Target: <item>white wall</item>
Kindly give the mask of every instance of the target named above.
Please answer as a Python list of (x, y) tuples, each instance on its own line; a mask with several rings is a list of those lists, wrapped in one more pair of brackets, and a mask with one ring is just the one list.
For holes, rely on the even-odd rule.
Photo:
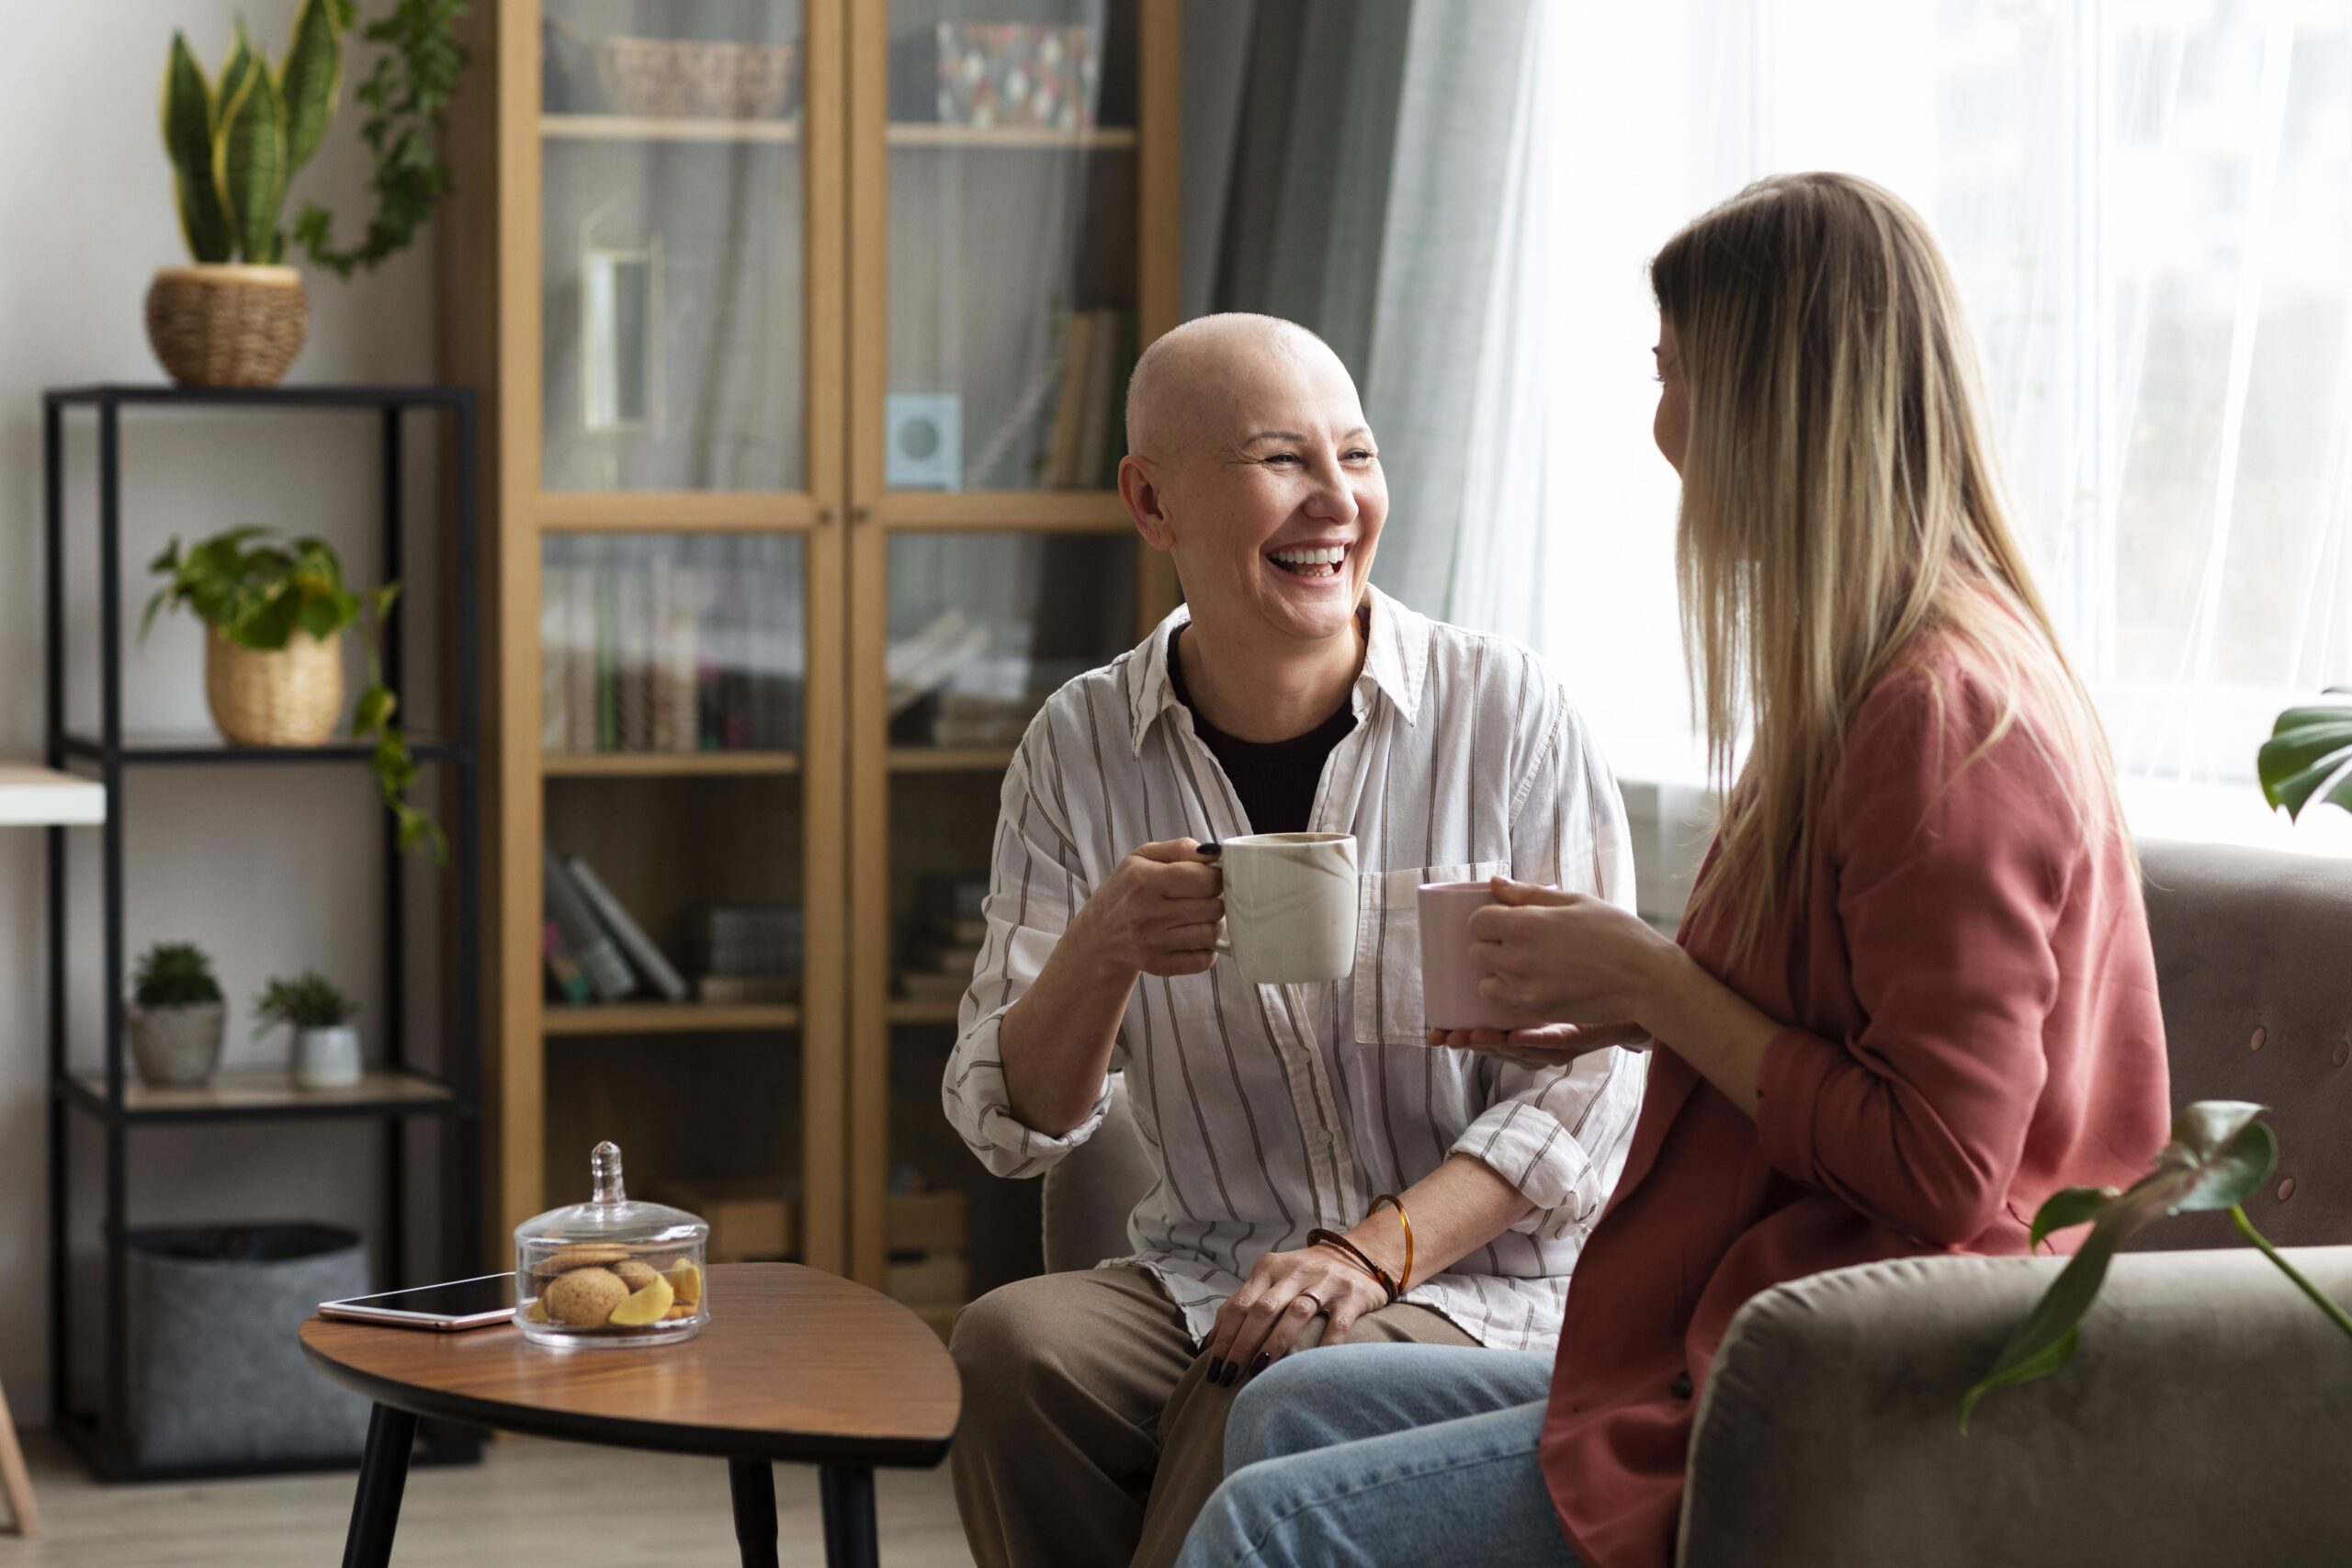
[[(42, 739), (40, 389), (100, 379), (158, 381), (141, 326), (141, 297), (155, 266), (185, 260), (157, 128), (158, 84), (175, 25), (211, 70), (227, 51), (237, 13), (272, 55), (283, 50), (296, 0), (76, 0), (76, 4), (12, 4), (0, 77), (9, 134), (0, 141), (0, 200), (16, 239), (0, 253), (0, 757), (36, 757)], [(313, 964), (338, 978), (379, 1018), (377, 820), (368, 781), (356, 771), (288, 769), (153, 775), (131, 784), (128, 934), (133, 953), (156, 937), (194, 936), (213, 952), (232, 1007), (227, 1055), (232, 1064), (282, 1061), (282, 1043), (250, 1038), (247, 1002), (267, 976)], [(317, 533), (335, 541), (355, 574), (372, 582), (378, 479), (372, 423), (356, 414), (254, 417), (150, 411), (124, 418), (127, 626), (146, 596), (143, 565), (169, 534), (203, 534), (246, 520)], [(0, 829), (0, 1279), (17, 1288), (15, 1309), (0, 1314), (0, 1376), (20, 1421), (39, 1425), (48, 1410), (47, 1313), (35, 1305), (48, 1272), (43, 1113), (46, 985), (42, 834)], [(358, 1123), (312, 1123), (278, 1132), (223, 1128), (133, 1135), (133, 1222), (308, 1216), (367, 1225), (378, 1212), (379, 1134)], [(310, 340), (289, 379), (308, 382), (430, 380), (433, 299), (429, 254), (423, 246), (351, 285), (311, 275)], [(182, 618), (127, 651), (127, 727), (205, 729), (197, 629)], [(310, 195), (334, 209), (346, 236), (364, 217), (368, 167), (347, 95), (344, 112), (288, 205)], [(68, 527), (77, 565), (92, 559), (95, 416), (84, 413), (71, 426)], [(90, 1251), (99, 1171), (85, 1123), (71, 1185), (88, 1198), (73, 1225), (77, 1255)], [(74, 963), (85, 996), (96, 998), (95, 923)], [(98, 1303), (85, 1294), (74, 1316), (84, 1346), (99, 1331)], [(86, 576), (70, 621), (87, 633), (96, 615)], [(96, 863), (96, 830), (74, 830), (85, 876)], [(77, 1058), (96, 1061), (86, 1007), (78, 1021)], [(413, 495), (430, 479), (427, 452), (411, 468)]]

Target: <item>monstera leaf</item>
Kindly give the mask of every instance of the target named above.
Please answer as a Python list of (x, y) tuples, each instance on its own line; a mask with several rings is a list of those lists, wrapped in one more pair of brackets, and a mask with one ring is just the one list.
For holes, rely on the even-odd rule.
[(1963, 1434), (1976, 1404), (1987, 1393), (2049, 1375), (2065, 1365), (2076, 1351), (2080, 1323), (2097, 1297), (2113, 1256), (2126, 1239), (2157, 1219), (2181, 1213), (2228, 1208), (2240, 1230), (2351, 1337), (2352, 1318), (2283, 1258), (2248, 1223), (2239, 1203), (2267, 1179), (2277, 1163), (2277, 1144), (2269, 1129), (2254, 1119), (2266, 1108), (2241, 1101), (2203, 1101), (2186, 1106), (2175, 1119), (2171, 1140), (2156, 1156), (2150, 1173), (2123, 1191), (2076, 1187), (2055, 1193), (2041, 1206), (2031, 1229), (2030, 1245), (2038, 1247), (2049, 1234), (2086, 1223), (2093, 1227), (2078, 1250), (1997, 1356), (1992, 1368), (1962, 1399), (1959, 1416)]
[[(2274, 807), (2284, 807), (2292, 818), (2315, 799), (2352, 811), (2352, 700), (2288, 709), (2278, 716), (2272, 738), (2262, 746), (2256, 766), (2265, 795)], [(2352, 689), (2330, 688), (2329, 695), (2352, 698)]]

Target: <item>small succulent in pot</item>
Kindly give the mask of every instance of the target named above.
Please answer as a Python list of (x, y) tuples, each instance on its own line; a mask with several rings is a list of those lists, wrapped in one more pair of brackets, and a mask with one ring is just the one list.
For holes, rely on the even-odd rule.
[(218, 1069), (225, 1024), (225, 1001), (207, 953), (191, 942), (155, 942), (141, 959), (134, 976), (133, 1004), (127, 1013), (128, 1037), (140, 1076), (150, 1084), (185, 1086), (202, 1085)]
[(349, 1025), (359, 1010), (357, 1004), (332, 982), (311, 970), (291, 979), (274, 977), (254, 1001), (256, 1036), (281, 1023), (293, 1031), (289, 1071), (297, 1087), (318, 1089), (348, 1087), (361, 1080), (363, 1066), (357, 1032)]

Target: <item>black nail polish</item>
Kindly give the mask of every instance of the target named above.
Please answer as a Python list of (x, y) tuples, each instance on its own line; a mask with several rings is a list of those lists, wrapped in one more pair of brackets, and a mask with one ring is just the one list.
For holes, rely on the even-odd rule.
[(1219, 1380), (1220, 1386), (1231, 1387), (1241, 1370), (1240, 1364), (1237, 1361), (1227, 1364), (1223, 1376)]
[(1251, 1365), (1250, 1374), (1253, 1377), (1262, 1372), (1271, 1365), (1272, 1358), (1271, 1353), (1261, 1352)]
[(1209, 841), (1197, 845), (1196, 853), (1202, 856), (1214, 858), (1221, 855), (1222, 845), (1216, 841)]
[(1226, 1364), (1222, 1358), (1213, 1358), (1206, 1376), (1208, 1382), (1220, 1382)]

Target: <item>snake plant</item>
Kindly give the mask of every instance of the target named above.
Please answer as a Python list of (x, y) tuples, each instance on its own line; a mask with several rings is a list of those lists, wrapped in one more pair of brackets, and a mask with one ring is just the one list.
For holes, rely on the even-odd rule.
[[(337, 109), (343, 83), (343, 34), (357, 23), (356, 0), (301, 0), (284, 57), (277, 65), (253, 48), (241, 18), (216, 83), (209, 82), (182, 34), (175, 31), (164, 78), (162, 135), (173, 165), (177, 209), (189, 254), (198, 263), (277, 264), (285, 259), (288, 234), (280, 219), (290, 181), (316, 152)], [(345, 250), (335, 247), (329, 212), (306, 203), (294, 230), (311, 260), (341, 276), (374, 265), (405, 246), (451, 183), (450, 169), (430, 142), (469, 58), (454, 38), (455, 22), (468, 10), (464, 0), (396, 0), (384, 17), (367, 26), (363, 37), (387, 50), (356, 95), (369, 112), (361, 134), (378, 161), (372, 184), (378, 207), (361, 243)]]

